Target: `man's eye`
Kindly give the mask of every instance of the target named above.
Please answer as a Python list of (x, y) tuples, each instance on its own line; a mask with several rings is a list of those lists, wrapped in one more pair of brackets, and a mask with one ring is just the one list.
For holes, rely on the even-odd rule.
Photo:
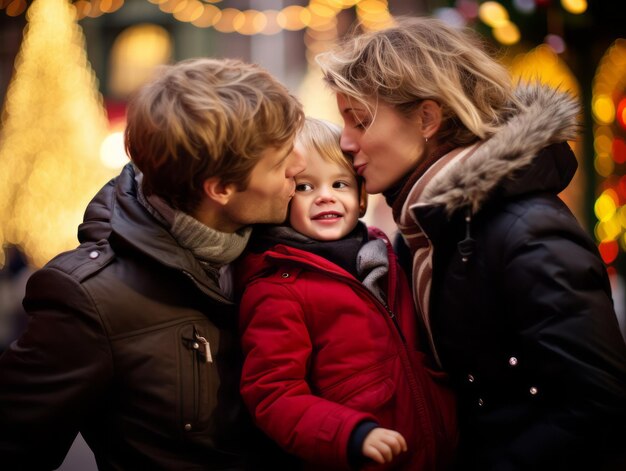
[(305, 191), (309, 191), (313, 188), (312, 187), (310, 184), (306, 183), (301, 183), (296, 185), (296, 191), (301, 192)]

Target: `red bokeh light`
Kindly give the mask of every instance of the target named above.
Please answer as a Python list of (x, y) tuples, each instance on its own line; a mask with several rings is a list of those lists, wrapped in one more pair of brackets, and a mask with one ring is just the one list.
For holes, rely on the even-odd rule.
[(601, 256), (603, 260), (607, 265), (612, 263), (616, 259), (619, 252), (619, 248), (616, 241), (606, 241), (608, 242), (603, 242), (599, 244), (599, 251)]
[(626, 143), (623, 139), (619, 138), (615, 138), (613, 141), (612, 146), (613, 160), (617, 163), (622, 163), (626, 162)]
[(621, 202), (626, 200), (626, 175), (625, 175), (621, 177), (620, 178), (617, 185), (617, 192), (620, 198), (620, 205), (624, 203)]
[(616, 118), (618, 122), (623, 129), (626, 129), (626, 98), (622, 98), (619, 102), (617, 108), (617, 113)]

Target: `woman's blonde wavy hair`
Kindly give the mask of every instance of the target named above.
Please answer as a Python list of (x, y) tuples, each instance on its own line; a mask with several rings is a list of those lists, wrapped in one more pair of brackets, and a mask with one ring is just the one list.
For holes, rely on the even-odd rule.
[(245, 190), (252, 170), (267, 149), (284, 147), (293, 140), (304, 119), (304, 114), (300, 103), (287, 89), (265, 70), (258, 66), (231, 59), (197, 58), (162, 67), (152, 82), (142, 88), (129, 104), (125, 141), (127, 153), (143, 174), (143, 189), (146, 195), (158, 194), (176, 208), (188, 212), (194, 210), (201, 200), (203, 182), (209, 177), (219, 177), (223, 183), (235, 183), (240, 190)]
[(471, 30), (454, 28), (437, 19), (426, 17), (396, 19), (395, 25), (386, 29), (352, 36), (330, 51), (317, 55), (317, 62), (321, 67), (326, 81), (334, 91), (360, 103), (375, 114), (370, 103), (380, 100), (394, 107), (408, 117), (424, 99), (431, 99), (441, 104), (443, 116), (437, 137), (440, 142), (459, 146), (490, 137), (509, 114), (520, 106), (514, 95), (512, 81), (508, 71), (487, 53), (485, 46)]

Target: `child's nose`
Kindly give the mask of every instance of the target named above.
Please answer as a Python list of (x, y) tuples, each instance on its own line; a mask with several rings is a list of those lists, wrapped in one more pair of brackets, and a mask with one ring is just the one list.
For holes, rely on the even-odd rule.
[(319, 188), (319, 190), (316, 202), (318, 203), (334, 202), (335, 198), (331, 188), (327, 186), (323, 186)]

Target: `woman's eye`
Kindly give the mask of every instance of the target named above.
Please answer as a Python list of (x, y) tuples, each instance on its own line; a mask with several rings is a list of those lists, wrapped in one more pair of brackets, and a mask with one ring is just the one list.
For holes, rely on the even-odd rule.
[(355, 124), (354, 127), (358, 129), (364, 129), (368, 127), (370, 123), (368, 120), (361, 120), (357, 118), (354, 120)]
[(296, 191), (301, 192), (305, 191), (309, 191), (313, 188), (312, 187), (310, 184), (306, 183), (300, 183), (295, 185), (297, 186), (295, 187)]

